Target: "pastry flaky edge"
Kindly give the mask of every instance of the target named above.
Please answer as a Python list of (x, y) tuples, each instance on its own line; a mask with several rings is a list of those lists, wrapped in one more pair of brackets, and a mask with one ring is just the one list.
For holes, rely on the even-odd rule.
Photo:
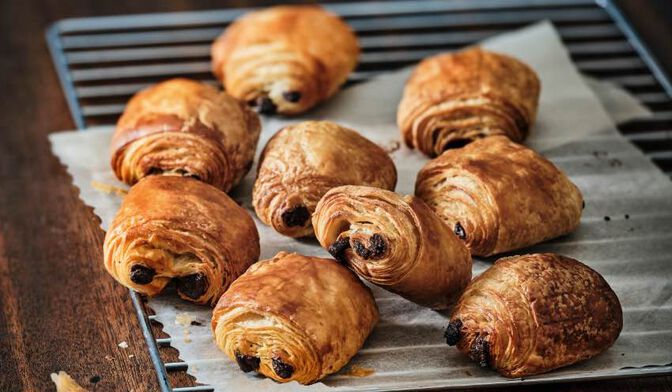
[(444, 309), (453, 304), (471, 279), (472, 263), (469, 251), (464, 244), (427, 206), (423, 201), (413, 196), (403, 196), (393, 192), (365, 186), (342, 186), (331, 190), (321, 199), (313, 216), (313, 224), (318, 241), (333, 256), (366, 280), (421, 305), (436, 309)]
[(236, 185), (251, 168), (261, 128), (258, 116), (244, 104), (212, 86), (192, 80), (179, 78), (162, 82), (139, 92), (131, 98), (117, 124), (111, 143), (111, 165), (117, 177), (131, 186), (145, 176), (156, 174), (189, 176), (197, 178), (226, 192)]
[(517, 142), (523, 141), (535, 120), (540, 92), (540, 81), (533, 69), (515, 58), (476, 47), (461, 51), (437, 55), (423, 60), (416, 68), (407, 82), (397, 111), (397, 123), (403, 138), (408, 147), (417, 149), (431, 157), (440, 155), (444, 150), (462, 146), (476, 139), (493, 135), (504, 135)]
[(233, 283), (228, 291), (222, 296), (213, 312), (212, 326), (217, 346), (245, 372), (255, 371), (279, 382), (297, 381), (302, 384), (311, 384), (340, 369), (353, 357), (362, 346), (378, 320), (378, 310), (371, 292), (354, 274), (334, 260), (300, 255), (295, 253), (280, 252), (271, 259), (258, 262)]
[(581, 191), (566, 175), (543, 156), (502, 136), (480, 139), (462, 148), (447, 151), (437, 158), (427, 163), (419, 172), (416, 179), (415, 194), (426, 202), (432, 210), (466, 242), (473, 255), (488, 256), (530, 246), (574, 231), (579, 225), (584, 203)]
[(310, 5), (277, 6), (249, 13), (235, 21), (212, 45), (212, 71), (223, 84), (227, 92), (257, 108), (259, 112), (266, 114), (278, 113), (290, 115), (301, 113), (336, 93), (357, 63), (360, 51), (356, 35), (342, 19), (318, 6)]
[(365, 185), (393, 190), (397, 180), (397, 172), (393, 161), (381, 147), (352, 130), (328, 121), (307, 121), (286, 127), (274, 135), (269, 141), (262, 152), (258, 168), (258, 173), (253, 190), (253, 204), (258, 217), (265, 223), (281, 234), (292, 237), (313, 236), (313, 230), (310, 218), (319, 200), (329, 189), (342, 185)]
[(176, 280), (178, 293), (183, 299), (200, 304), (214, 304), (231, 283), (251, 265), (258, 260), (260, 252), (259, 237), (256, 227), (249, 213), (224, 193), (209, 185), (190, 178), (170, 176), (150, 176), (139, 181), (126, 196), (106, 235), (104, 243), (104, 261), (106, 270), (120, 283), (141, 293), (153, 296), (161, 292), (171, 280)]
[(503, 258), (471, 282), (454, 308), (445, 335), (448, 345), (456, 345), (460, 351), (479, 363), (483, 367), (491, 368), (508, 377), (522, 377), (541, 373), (582, 361), (595, 356), (609, 348), (619, 336), (623, 322), (621, 305), (616, 295), (601, 275), (577, 260), (556, 254), (530, 254)]

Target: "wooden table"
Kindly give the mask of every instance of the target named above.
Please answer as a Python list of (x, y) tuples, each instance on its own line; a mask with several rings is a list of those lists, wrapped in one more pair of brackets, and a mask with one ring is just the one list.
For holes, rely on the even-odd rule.
[[(0, 78), (2, 89), (0, 103), (0, 392), (54, 390), (48, 374), (62, 369), (92, 391), (157, 391), (159, 386), (127, 290), (112, 280), (103, 270), (101, 245), (104, 235), (92, 210), (82, 203), (65, 170), (51, 153), (47, 133), (74, 127), (45, 44), (44, 30), (51, 22), (68, 17), (217, 8), (246, 5), (241, 1), (210, 0), (197, 2), (174, 0), (149, 3), (132, 0), (74, 0), (60, 1), (38, 0), (10, 0), (2, 2), (0, 13)], [(601, 391), (616, 390), (672, 391), (672, 376), (546, 386), (545, 390)], [(170, 375), (182, 385), (193, 384), (193, 380), (183, 372)], [(128, 349), (117, 346), (122, 341), (128, 342)], [(538, 389), (522, 387), (518, 391)]]

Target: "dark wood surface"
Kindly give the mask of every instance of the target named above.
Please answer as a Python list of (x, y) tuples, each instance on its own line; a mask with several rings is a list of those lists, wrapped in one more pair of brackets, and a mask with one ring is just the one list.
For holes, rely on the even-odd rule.
[[(64, 370), (89, 389), (95, 391), (157, 391), (158, 383), (127, 290), (114, 282), (103, 270), (101, 248), (103, 233), (92, 211), (82, 203), (65, 170), (50, 152), (47, 133), (74, 127), (45, 44), (44, 30), (51, 22), (68, 17), (217, 8), (247, 4), (230, 1), (169, 1), (143, 2), (135, 0), (74, 0), (60, 1), (38, 0), (4, 0), (0, 6), (0, 168), (0, 391), (52, 391), (49, 373)], [(544, 390), (597, 391), (624, 390), (672, 391), (672, 377), (658, 377), (547, 386)], [(183, 372), (170, 375), (179, 385), (191, 385), (194, 381)], [(163, 350), (167, 360), (177, 360), (177, 351)], [(516, 391), (532, 391), (540, 387), (522, 387)], [(117, 346), (123, 340), (129, 344), (127, 350)], [(98, 383), (89, 382), (95, 375), (101, 379)]]

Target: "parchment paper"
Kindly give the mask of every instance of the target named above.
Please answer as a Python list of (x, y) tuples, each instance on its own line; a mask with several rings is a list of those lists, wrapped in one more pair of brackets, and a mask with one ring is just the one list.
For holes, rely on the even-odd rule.
[[(615, 345), (605, 353), (587, 362), (524, 380), (509, 380), (479, 368), (452, 348), (446, 346), (442, 336), (448, 317), (411, 303), (381, 289), (373, 287), (382, 319), (364, 347), (344, 370), (306, 388), (295, 383), (279, 384), (257, 376), (245, 375), (215, 347), (209, 325), (211, 309), (184, 303), (175, 297), (166, 295), (150, 299), (150, 304), (192, 374), (200, 382), (214, 386), (216, 391), (372, 390), (504, 384), (672, 371), (672, 232), (672, 182), (639, 151), (616, 131), (612, 120), (594, 93), (577, 71), (552, 25), (546, 22), (485, 41), (485, 47), (513, 55), (527, 62), (538, 72), (542, 81), (542, 93), (538, 119), (526, 144), (540, 151), (568, 174), (581, 189), (587, 202), (580, 228), (573, 234), (519, 252), (553, 251), (577, 258), (601, 272), (617, 293), (624, 308), (624, 330)], [(330, 119), (352, 127), (383, 146), (391, 146), (399, 142), (395, 113), (403, 84), (410, 71), (405, 69), (343, 91), (328, 103), (304, 118)], [(107, 228), (121, 200), (118, 196), (102, 193), (91, 186), (92, 181), (121, 186), (108, 167), (108, 146), (111, 128), (103, 128), (82, 132), (63, 132), (50, 135), (54, 152), (68, 168), (83, 199), (101, 219), (103, 228)], [(329, 256), (312, 240), (293, 240), (280, 236), (254, 218), (260, 233), (263, 259), (282, 249), (310, 255)], [(412, 193), (416, 172), (427, 160), (421, 155), (402, 146), (392, 154), (399, 172), (398, 193)], [(617, 121), (649, 113), (619, 88), (591, 82), (596, 92), (612, 101), (606, 106), (617, 111)], [(254, 169), (231, 195), (251, 211), (251, 191)], [(259, 149), (287, 120), (265, 117)], [(375, 374), (365, 377), (355, 377), (349, 373), (352, 366), (373, 369)], [(474, 259), (474, 276), (491, 265), (492, 260)]]

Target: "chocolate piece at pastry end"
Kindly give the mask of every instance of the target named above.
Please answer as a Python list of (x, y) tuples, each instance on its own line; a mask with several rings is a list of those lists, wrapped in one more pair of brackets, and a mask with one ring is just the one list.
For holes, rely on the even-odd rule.
[(344, 251), (350, 247), (349, 238), (345, 237), (340, 238), (329, 246), (327, 250), (335, 259), (343, 264), (347, 264), (347, 261), (344, 256)]
[(272, 358), (272, 364), (274, 372), (280, 377), (284, 379), (288, 379), (293, 375), (294, 371), (294, 367), (284, 362), (279, 358)]
[(463, 227), (458, 221), (455, 225), (454, 229), (454, 233), (462, 240), (466, 240), (467, 236), (466, 237), (466, 232)]
[(471, 348), (471, 356), (478, 362), (480, 367), (485, 368), (489, 368), (490, 357), (489, 348), (489, 344), (486, 339), (482, 336), (478, 336), (475, 340)]
[(296, 103), (299, 102), (302, 96), (301, 92), (297, 91), (287, 91), (282, 93), (283, 98), (287, 101), (292, 103)]
[(130, 280), (134, 283), (138, 284), (143, 285), (149, 284), (153, 279), (156, 273), (154, 269), (140, 264), (136, 264), (131, 267), (130, 272)]
[(458, 319), (450, 322), (447, 327), (446, 332), (445, 330), (444, 335), (446, 342), (449, 346), (453, 346), (458, 343), (461, 336), (461, 332), (462, 324), (461, 320)]
[(243, 372), (247, 373), (258, 370), (260, 363), (260, 358), (254, 356), (241, 354), (237, 351), (235, 354), (236, 361), (239, 367)]
[(281, 217), (284, 224), (289, 227), (302, 226), (310, 219), (310, 213), (305, 206), (296, 206), (282, 212)]
[(371, 259), (375, 259), (379, 257), (385, 253), (387, 246), (384, 239), (381, 235), (376, 233), (372, 235), (369, 239), (367, 248), (361, 242), (357, 241), (354, 242), (354, 247), (355, 251), (358, 255), (366, 260)]
[(277, 107), (275, 103), (268, 97), (259, 97), (257, 100), (256, 104), (257, 110), (260, 114), (275, 114), (277, 110)]
[(203, 295), (207, 291), (208, 285), (207, 277), (200, 273), (194, 274), (178, 278), (177, 284), (179, 292), (192, 299), (197, 299)]

